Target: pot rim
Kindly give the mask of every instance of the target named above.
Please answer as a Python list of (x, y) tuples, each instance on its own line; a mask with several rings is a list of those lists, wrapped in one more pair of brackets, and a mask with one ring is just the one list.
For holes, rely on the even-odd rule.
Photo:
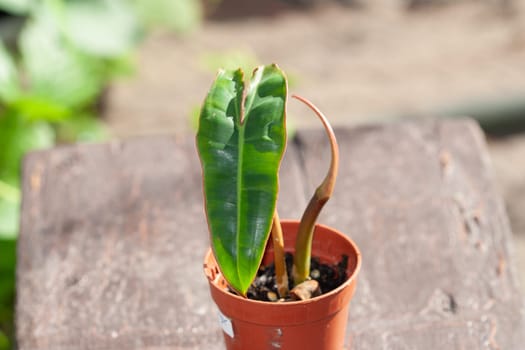
[[(209, 284), (226, 296), (236, 299), (240, 302), (244, 302), (251, 303), (255, 305), (263, 305), (269, 307), (289, 307), (306, 305), (312, 303), (319, 302), (341, 293), (344, 289), (355, 281), (362, 265), (362, 255), (356, 243), (349, 237), (333, 227), (322, 224), (316, 223), (315, 228), (320, 227), (333, 233), (343, 238), (351, 245), (356, 257), (356, 266), (348, 278), (339, 286), (333, 290), (311, 299), (306, 300), (279, 302), (273, 302), (254, 300), (240, 296), (222, 288), (218, 285), (217, 280), (223, 275), (216, 261), (212, 248), (208, 248), (204, 261), (204, 268), (205, 274), (209, 282)], [(294, 219), (282, 219), (280, 224), (290, 224), (299, 223), (299, 221)], [(211, 257), (215, 263), (216, 271), (210, 271), (212, 267), (207, 266), (206, 262), (210, 260)]]

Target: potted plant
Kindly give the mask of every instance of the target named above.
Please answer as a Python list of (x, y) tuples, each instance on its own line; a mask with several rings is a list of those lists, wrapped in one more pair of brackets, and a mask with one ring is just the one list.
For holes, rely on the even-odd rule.
[(322, 122), (330, 141), (332, 156), (327, 176), (315, 192), (300, 221), (280, 221), (276, 208), (278, 189), (278, 173), (286, 142), (286, 124), (285, 120), (288, 89), (286, 76), (276, 65), (258, 66), (249, 82), (245, 82), (242, 70), (219, 72), (202, 106), (196, 140), (202, 167), (205, 207), (210, 235), (211, 247), (205, 259), (204, 266), (212, 297), (219, 308), (225, 343), (228, 349), (342, 349), (349, 304), (355, 290), (357, 274), (360, 268), (361, 258), (358, 248), (348, 237), (334, 229), (315, 223), (320, 211), (333, 192), (338, 166), (338, 146), (333, 131), (323, 114), (305, 98), (294, 96), (312, 109)]

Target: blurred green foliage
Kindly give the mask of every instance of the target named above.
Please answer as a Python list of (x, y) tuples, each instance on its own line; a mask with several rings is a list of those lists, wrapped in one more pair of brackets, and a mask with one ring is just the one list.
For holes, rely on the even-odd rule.
[(22, 158), (28, 151), (50, 147), (58, 143), (102, 140), (109, 137), (109, 132), (99, 117), (100, 112), (99, 101), (112, 80), (132, 73), (134, 69), (134, 55), (136, 48), (149, 29), (162, 28), (177, 32), (183, 32), (193, 29), (200, 23), (202, 10), (199, 0), (0, 0), (0, 89), (0, 350), (6, 350), (13, 346), (13, 310), (15, 283), (16, 249), (16, 238), (18, 230), (20, 199), (20, 171)]
[[(58, 142), (78, 140), (77, 135), (91, 134), (90, 140), (96, 140), (107, 135), (102, 124), (97, 117), (97, 102), (109, 82), (124, 71), (122, 67), (129, 59), (129, 53), (137, 44), (139, 30), (130, 5), (123, 1), (100, 1), (86, 2), (49, 0), (43, 1), (12, 1), (0, 0), (0, 6), (5, 11), (24, 16), (25, 22), (12, 48), (8, 49), (4, 43), (0, 41), (0, 180), (4, 185), (4, 191), (0, 191), (0, 238), (14, 238), (17, 231), (19, 201), (6, 196), (5, 188), (19, 189), (20, 163), (24, 154), (31, 150), (49, 147)], [(124, 6), (131, 8), (126, 12)], [(93, 30), (98, 25), (99, 31)]]
[(180, 33), (184, 33), (193, 30), (198, 27), (201, 22), (203, 10), (201, 1), (193, 0), (134, 0), (135, 9), (141, 22), (149, 29), (161, 28)]
[(0, 274), (1, 278), (0, 297), (0, 350), (6, 350), (11, 347), (14, 331), (14, 324), (13, 320), (14, 316), (13, 310), (13, 306), (15, 298), (15, 270), (14, 268), (16, 260), (16, 240), (12, 239), (4, 239), (0, 238)]

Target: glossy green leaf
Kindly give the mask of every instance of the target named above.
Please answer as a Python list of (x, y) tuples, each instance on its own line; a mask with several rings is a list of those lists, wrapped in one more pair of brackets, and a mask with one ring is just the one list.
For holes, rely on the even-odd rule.
[(278, 189), (278, 171), (286, 143), (285, 108), (287, 93), (287, 83), (283, 72), (276, 65), (259, 67), (254, 73), (250, 83), (244, 84), (242, 71), (220, 71), (203, 105), (200, 117), (197, 144), (203, 170), (204, 181), (205, 203), (213, 250), (221, 271), (231, 287), (244, 295), (258, 270), (269, 234), (276, 202)]

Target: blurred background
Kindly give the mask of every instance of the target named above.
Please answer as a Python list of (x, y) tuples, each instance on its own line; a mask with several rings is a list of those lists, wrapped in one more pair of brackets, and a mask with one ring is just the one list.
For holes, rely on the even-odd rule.
[[(20, 161), (26, 152), (68, 143), (101, 141), (147, 134), (174, 134), (181, 137), (192, 136), (201, 103), (218, 67), (242, 67), (249, 72), (258, 64), (277, 63), (287, 72), (293, 92), (308, 96), (321, 108), (335, 125), (356, 125), (370, 123), (389, 123), (408, 118), (448, 118), (471, 116), (479, 121), (487, 135), (497, 181), (505, 200), (515, 236), (514, 242), (519, 274), (525, 287), (525, 214), (525, 162), (525, 92), (525, 0), (125, 0), (0, 0), (0, 350), (13, 348), (13, 310), (15, 283), (16, 244), (21, 196), (20, 183)], [(314, 126), (315, 118), (300, 119), (301, 112), (291, 103), (289, 113), (290, 122), (296, 129)]]

